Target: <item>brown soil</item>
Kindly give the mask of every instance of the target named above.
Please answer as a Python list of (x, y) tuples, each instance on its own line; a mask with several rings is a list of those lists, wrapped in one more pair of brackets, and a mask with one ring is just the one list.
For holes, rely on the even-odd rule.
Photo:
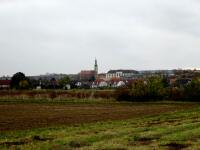
[(48, 127), (60, 125), (70, 125), (82, 123), (97, 122), (97, 121), (116, 120), (127, 119), (141, 116), (150, 115), (154, 115), (167, 112), (178, 110), (185, 109), (193, 107), (192, 104), (141, 104), (134, 105), (116, 104), (68, 104), (64, 105), (54, 104), (55, 105), (47, 104), (0, 104), (0, 131), (11, 130), (22, 130), (36, 128)]
[(169, 150), (181, 150), (188, 147), (189, 145), (180, 144), (176, 143), (172, 143), (165, 145), (167, 146)]

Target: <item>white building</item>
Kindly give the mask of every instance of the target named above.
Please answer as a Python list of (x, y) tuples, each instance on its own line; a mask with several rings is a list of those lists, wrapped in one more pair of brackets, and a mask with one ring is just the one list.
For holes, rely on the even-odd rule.
[(113, 78), (133, 78), (139, 73), (137, 71), (133, 70), (110, 70), (106, 75), (106, 80), (109, 80)]

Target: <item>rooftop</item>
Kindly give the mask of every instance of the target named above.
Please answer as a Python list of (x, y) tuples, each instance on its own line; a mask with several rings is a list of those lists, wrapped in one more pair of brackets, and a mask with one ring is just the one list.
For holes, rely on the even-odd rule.
[(121, 69), (117, 70), (111, 70), (107, 72), (110, 73), (115, 73), (119, 72), (126, 73), (139, 73), (135, 70), (126, 70)]

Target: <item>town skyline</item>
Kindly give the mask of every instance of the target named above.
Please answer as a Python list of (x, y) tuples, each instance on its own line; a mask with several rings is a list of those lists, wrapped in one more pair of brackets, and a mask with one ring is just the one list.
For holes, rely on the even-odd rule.
[(187, 68), (200, 68), (200, 63), (199, 59), (200, 51), (200, 45), (199, 41), (200, 31), (199, 27), (200, 23), (200, 2), (196, 0), (168, 1), (148, 0), (124, 0), (123, 2), (120, 0), (101, 1), (97, 0), (74, 1), (68, 0), (25, 0), (5, 1), (0, 1), (0, 50), (1, 54), (0, 65), (0, 75), (12, 75), (19, 71), (24, 72), (28, 75), (34, 75), (43, 74), (47, 72), (54, 73), (71, 73), (73, 74), (85, 69), (90, 69), (93, 65), (93, 61), (96, 56), (99, 61), (99, 68), (100, 72), (105, 72), (111, 69), (122, 69), (149, 70)]
[[(125, 68), (115, 67), (117, 68), (111, 68), (107, 70), (101, 71), (103, 70), (102, 67), (99, 67), (98, 58), (97, 60), (96, 56), (93, 62), (93, 66), (91, 65), (87, 68), (83, 68), (79, 70), (76, 72), (52, 72), (54, 71), (50, 72), (45, 72), (37, 74), (26, 73), (25, 71), (17, 71), (12, 73), (14, 74), (2, 74), (4, 73), (0, 72), (0, 77), (5, 77), (3, 76), (7, 77), (6, 76), (10, 77), (16, 73), (17, 72), (22, 72), (26, 74), (28, 76), (37, 76), (44, 75), (59, 74), (63, 74), (70, 75), (70, 74), (72, 75), (79, 74), (83, 71), (87, 71), (96, 70), (95, 67), (97, 67), (97, 74), (106, 73), (112, 70), (135, 70), (140, 72), (143, 71), (162, 71), (166, 70), (164, 71), (171, 70), (200, 70), (200, 68), (171, 68), (172, 69), (168, 68), (155, 68), (149, 69), (151, 68), (143, 69), (137, 69), (129, 67)], [(99, 72), (99, 68), (101, 69)]]
[[(103, 70), (101, 66), (99, 66), (99, 63), (98, 58), (97, 60), (95, 56), (95, 59), (92, 59), (95, 60), (96, 59), (98, 64), (98, 73), (106, 73), (110, 71), (111, 70), (128, 70), (145, 71), (157, 71), (161, 70), (159, 71), (166, 70), (200, 70), (200, 68), (191, 67), (189, 68), (190, 67), (184, 68), (179, 67), (177, 68), (149, 68), (139, 69), (128, 67), (125, 68), (119, 67), (114, 68), (108, 67), (109, 68), (108, 70), (104, 69)], [(0, 72), (0, 77), (7, 76), (11, 77), (12, 76), (16, 73), (18, 72), (22, 72), (26, 74), (28, 76), (38, 76), (42, 75), (59, 74), (63, 74), (70, 75), (77, 74), (81, 73), (81, 71), (93, 70), (94, 68), (94, 61), (93, 60), (93, 65), (92, 63), (91, 65), (87, 67), (87, 66), (84, 68), (80, 68), (78, 71), (74, 72), (65, 71), (63, 72), (57, 72), (53, 71), (49, 72), (48, 71), (39, 73), (30, 73), (23, 71), (17, 70), (19, 71), (14, 72), (9, 74), (10, 73), (5, 73), (5, 74), (2, 72)], [(99, 69), (100, 67), (100, 71)]]

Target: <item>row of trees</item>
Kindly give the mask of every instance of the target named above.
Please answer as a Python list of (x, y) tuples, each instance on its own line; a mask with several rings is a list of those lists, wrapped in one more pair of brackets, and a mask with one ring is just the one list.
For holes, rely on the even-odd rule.
[(21, 72), (17, 72), (19, 73), (14, 74), (11, 80), (11, 88), (14, 89), (32, 89), (38, 87), (36, 86), (41, 86), (41, 88), (48, 89), (61, 89), (66, 88), (66, 85), (70, 83), (70, 78), (67, 76), (66, 76), (61, 79), (57, 81), (55, 80), (57, 79), (53, 78), (50, 80), (38, 79), (40, 80), (31, 79), (25, 76), (25, 74)]
[(192, 79), (192, 81), (187, 84), (183, 86), (170, 86), (168, 83), (167, 78), (163, 77), (151, 77), (145, 80), (140, 80), (136, 81), (132, 84), (126, 87), (121, 88), (116, 90), (116, 96), (117, 100), (136, 101), (147, 101), (166, 100), (182, 100), (195, 101), (199, 101), (200, 99), (200, 81), (198, 77)]

